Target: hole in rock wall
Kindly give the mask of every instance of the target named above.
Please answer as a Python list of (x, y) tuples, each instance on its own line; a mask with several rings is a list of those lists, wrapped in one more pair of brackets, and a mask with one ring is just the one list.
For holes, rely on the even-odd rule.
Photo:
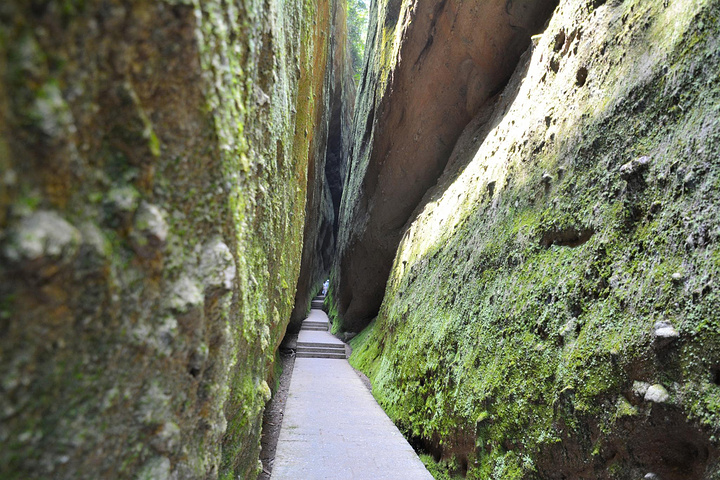
[(559, 52), (562, 48), (565, 43), (566, 39), (565, 31), (561, 29), (555, 36), (553, 49), (555, 52)]
[(540, 241), (540, 245), (545, 248), (547, 248), (553, 245), (569, 247), (576, 247), (585, 243), (591, 238), (594, 233), (594, 229), (570, 227), (560, 230), (554, 230), (544, 233)]
[(489, 197), (491, 197), (492, 198), (494, 193), (496, 181), (492, 181), (487, 184), (487, 189)]
[(579, 88), (580, 87), (584, 86), (586, 82), (588, 74), (588, 71), (586, 67), (580, 67), (577, 72), (576, 75), (576, 84)]

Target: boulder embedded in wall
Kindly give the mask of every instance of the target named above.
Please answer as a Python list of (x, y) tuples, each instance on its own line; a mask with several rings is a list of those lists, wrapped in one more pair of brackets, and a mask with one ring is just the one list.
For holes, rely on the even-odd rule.
[(458, 139), (445, 171), (418, 209), (399, 244), (378, 318), (353, 341), (352, 363), (371, 377), (374, 395), (396, 423), (410, 433), (418, 446), (477, 478), (562, 478), (699, 480), (718, 477), (720, 417), (718, 410), (720, 350), (717, 308), (720, 298), (713, 283), (720, 273), (719, 212), (720, 90), (717, 74), (720, 69), (720, 8), (714, 0), (630, 0), (604, 3), (562, 0), (543, 34), (525, 54), (510, 81), (489, 111), (482, 109)]
[(514, 69), (521, 54), (530, 43), (530, 37), (542, 28), (556, 4), (556, 0), (466, 2), (451, 0), (414, 3), (400, 0), (374, 2), (370, 14), (368, 53), (356, 109), (350, 173), (343, 200), (338, 255), (334, 270), (333, 293), (342, 329), (356, 331), (364, 327), (378, 311), (394, 255), (405, 226), (426, 192), (438, 179), (461, 132), (484, 104), (504, 86)]
[[(253, 478), (257, 472), (261, 421), (274, 352), (286, 329), (299, 272), (307, 190), (308, 157), (325, 146), (321, 136), (331, 3), (323, 1), (277, 2), (270, 10), (258, 1), (132, 2), (91, 0), (80, 2), (32, 2), (9, 0), (0, 4), (0, 364), (0, 475), (3, 479), (54, 478)], [(312, 146), (317, 135), (322, 147)]]

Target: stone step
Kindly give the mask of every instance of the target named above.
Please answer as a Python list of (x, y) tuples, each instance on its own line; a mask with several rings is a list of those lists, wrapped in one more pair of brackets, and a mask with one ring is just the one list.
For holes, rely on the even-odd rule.
[(302, 326), (317, 326), (328, 327), (329, 323), (328, 322), (316, 321), (306, 321), (302, 323)]
[(346, 359), (345, 354), (331, 353), (310, 353), (296, 352), (296, 358), (315, 358), (336, 359)]
[(323, 353), (321, 352), (330, 353), (340, 353), (344, 354), (345, 350), (344, 346), (340, 346), (340, 349), (333, 346), (323, 347), (303, 347), (299, 346), (296, 351), (296, 353), (310, 353), (314, 352)]
[(312, 331), (323, 332), (327, 332), (329, 331), (327, 327), (301, 327), (301, 331)]
[(339, 343), (331, 343), (311, 342), (297, 342), (296, 345), (297, 348), (302, 347), (331, 347), (340, 349), (344, 349), (346, 345)]

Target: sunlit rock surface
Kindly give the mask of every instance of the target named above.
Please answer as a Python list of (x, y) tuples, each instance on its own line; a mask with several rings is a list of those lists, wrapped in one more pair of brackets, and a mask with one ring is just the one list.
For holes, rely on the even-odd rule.
[[(474, 479), (545, 478), (698, 480), (718, 477), (720, 326), (716, 280), (719, 274), (720, 141), (720, 6), (711, 0), (592, 2), (562, 0), (544, 31), (525, 51), (508, 85), (475, 115), (456, 141), (436, 129), (420, 132), (420, 137), (445, 142), (452, 153), (436, 186), (429, 190), (403, 230), (398, 250), (386, 249), (394, 261), (377, 319), (353, 341), (353, 363), (371, 377), (374, 396), (416, 445), (445, 462), (433, 468), (459, 471)], [(351, 183), (359, 207), (345, 201), (347, 224), (371, 225), (380, 210), (366, 193), (382, 189), (382, 174), (375, 185), (362, 174)], [(350, 312), (344, 302), (346, 275), (354, 261), (363, 263), (385, 239), (376, 239), (344, 251), (335, 285), (340, 314)], [(415, 135), (383, 123), (384, 129), (368, 128), (367, 148), (375, 152), (379, 132), (392, 138), (390, 153)], [(447, 108), (440, 89), (429, 96), (408, 94), (406, 102), (423, 112)], [(396, 95), (402, 88), (390, 82), (368, 85), (379, 97)], [(401, 63), (429, 57), (438, 44), (426, 33), (429, 53), (420, 56), (403, 54)], [(423, 150), (413, 148), (406, 151), (407, 171), (419, 163)], [(379, 22), (393, 23), (396, 18), (385, 11)], [(412, 77), (433, 76), (440, 66)], [(385, 51), (376, 38), (374, 57)], [(343, 325), (357, 325), (354, 317), (344, 319)], [(446, 9), (451, 2), (431, 2)], [(382, 168), (391, 168), (391, 154)]]
[(555, 5), (555, 0), (465, 2), (456, 0), (417, 2), (388, 0), (373, 3), (371, 8), (366, 68), (360, 84), (351, 149), (351, 169), (343, 199), (338, 250), (333, 277), (333, 308), (337, 310), (342, 330), (358, 332), (377, 314), (395, 253), (405, 226), (428, 189), (433, 186), (445, 167), (456, 141), (467, 124), (507, 82), (532, 35), (543, 27)]

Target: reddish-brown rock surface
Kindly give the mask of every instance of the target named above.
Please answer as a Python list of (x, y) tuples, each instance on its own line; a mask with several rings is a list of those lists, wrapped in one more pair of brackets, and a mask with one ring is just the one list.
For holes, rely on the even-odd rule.
[(530, 45), (530, 37), (542, 28), (556, 4), (555, 0), (466, 2), (455, 0), (437, 2), (419, 2), (411, 7), (406, 1), (380, 2), (382, 23), (373, 22), (378, 12), (371, 12), (369, 53), (356, 111), (354, 140), (351, 153), (352, 170), (343, 201), (339, 247), (333, 282), (333, 300), (344, 331), (359, 331), (375, 316), (381, 303), (386, 282), (403, 229), (428, 189), (433, 185), (443, 171), (457, 139), (470, 120), (491, 97), (500, 91), (514, 70), (521, 54)]

